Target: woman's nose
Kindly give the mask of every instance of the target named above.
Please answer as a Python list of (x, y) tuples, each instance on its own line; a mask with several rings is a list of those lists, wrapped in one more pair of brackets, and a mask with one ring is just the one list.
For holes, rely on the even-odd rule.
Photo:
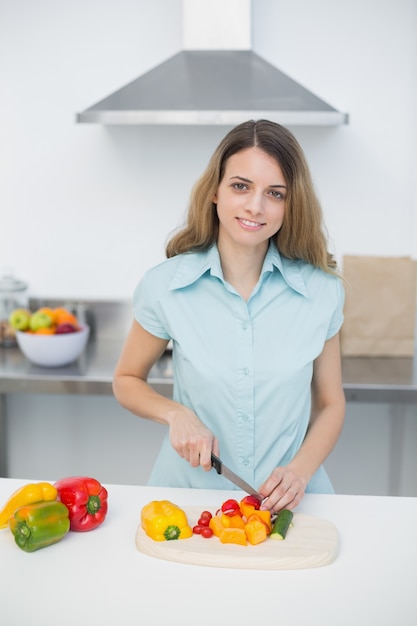
[(263, 213), (264, 209), (263, 200), (263, 196), (260, 194), (254, 194), (250, 196), (245, 207), (245, 209), (253, 215)]

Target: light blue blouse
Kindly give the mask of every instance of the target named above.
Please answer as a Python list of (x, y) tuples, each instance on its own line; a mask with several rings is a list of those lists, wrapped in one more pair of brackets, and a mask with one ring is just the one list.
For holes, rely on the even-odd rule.
[[(344, 291), (340, 279), (301, 261), (288, 259), (280, 255), (275, 245), (270, 243), (259, 281), (247, 302), (224, 280), (218, 251), (215, 245), (207, 251), (178, 255), (166, 260), (146, 273), (134, 292), (134, 318), (150, 333), (173, 342), (173, 396), (175, 400), (191, 408), (219, 440), (220, 456), (224, 463), (257, 488), (270, 474), (276, 466), (287, 464), (301, 446), (309, 423), (313, 361), (322, 352), (325, 341), (337, 333), (343, 322)], [(206, 472), (200, 467), (194, 469), (173, 450), (167, 432), (149, 480), (150, 485), (219, 489), (233, 489), (233, 485), (214, 471)], [(320, 467), (309, 483), (307, 492), (331, 493), (333, 488), (324, 468)]]

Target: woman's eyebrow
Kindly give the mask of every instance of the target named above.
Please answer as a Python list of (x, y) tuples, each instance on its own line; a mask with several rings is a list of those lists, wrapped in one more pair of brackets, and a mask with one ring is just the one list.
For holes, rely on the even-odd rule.
[[(252, 180), (241, 176), (236, 175), (229, 177), (229, 180), (236, 179), (249, 183), (253, 183), (253, 181)], [(274, 188), (287, 188), (286, 185), (282, 184), (275, 184), (273, 185), (269, 185), (269, 187)]]
[(247, 178), (240, 176), (236, 175), (229, 177), (229, 180), (231, 180), (235, 178), (245, 182), (252, 183), (253, 183), (253, 181)]

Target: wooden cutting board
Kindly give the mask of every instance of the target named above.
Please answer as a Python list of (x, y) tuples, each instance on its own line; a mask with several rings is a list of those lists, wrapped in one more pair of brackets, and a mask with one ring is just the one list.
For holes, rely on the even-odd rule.
[[(324, 566), (334, 561), (338, 551), (338, 534), (334, 525), (329, 521), (295, 512), (293, 519), (293, 526), (288, 530), (285, 540), (268, 539), (264, 542), (255, 546), (250, 545), (242, 546), (231, 544), (222, 544), (216, 536), (206, 540), (197, 534), (188, 539), (157, 542), (147, 536), (140, 524), (136, 533), (136, 545), (139, 551), (156, 558), (187, 564), (226, 568), (272, 570), (289, 569), (304, 569)], [(204, 506), (198, 507), (182, 507), (191, 527), (195, 525)]]

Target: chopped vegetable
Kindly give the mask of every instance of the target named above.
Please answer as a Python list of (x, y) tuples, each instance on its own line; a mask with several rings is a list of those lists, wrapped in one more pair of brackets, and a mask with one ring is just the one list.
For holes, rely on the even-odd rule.
[[(263, 542), (269, 535), (272, 529), (271, 513), (268, 509), (264, 511), (259, 509), (260, 504), (258, 499), (251, 496), (247, 496), (239, 504), (239, 512), (235, 507), (233, 501), (227, 500), (210, 520), (209, 527), (222, 543), (236, 543), (240, 545), (247, 545), (248, 540), (253, 546)], [(198, 522), (198, 528), (197, 532), (202, 533), (201, 517)], [(228, 532), (224, 532), (225, 530), (230, 531), (239, 530), (239, 533)], [(244, 540), (242, 537), (243, 532)]]
[(247, 520), (248, 522), (251, 518), (255, 517), (261, 520), (265, 525), (267, 529), (267, 532), (269, 535), (272, 529), (271, 512), (268, 510), (255, 510), (252, 514), (248, 516)]
[(108, 506), (107, 498), (108, 496), (107, 490), (102, 486), (98, 480), (88, 477), (67, 477), (56, 482), (55, 486), (58, 492), (58, 496), (59, 500), (68, 507), (71, 526), (71, 531), (88, 531), (93, 529), (103, 523), (107, 514)]
[(253, 514), (249, 519), (244, 528), (247, 538), (250, 544), (256, 545), (266, 540), (268, 535), (267, 528), (265, 524), (260, 518)]
[(213, 516), (210, 520), (209, 527), (213, 532), (215, 536), (219, 537), (221, 532), (224, 528), (221, 517), (217, 515)]
[(278, 514), (274, 522), (270, 536), (272, 540), (273, 539), (284, 540), (286, 536), (288, 530), (292, 522), (293, 516), (293, 512), (286, 509), (282, 509)]
[(241, 504), (248, 504), (254, 506), (257, 511), (260, 507), (261, 503), (261, 501), (257, 496), (253, 495), (248, 495), (241, 499), (240, 505)]
[(27, 504), (46, 501), (54, 501), (57, 497), (57, 489), (51, 484), (47, 482), (41, 482), (37, 483), (30, 483), (25, 485), (18, 489), (13, 493), (0, 511), (0, 528), (7, 528), (9, 524), (9, 520), (18, 508)]
[(179, 507), (166, 499), (161, 501), (152, 501), (143, 507), (141, 513), (141, 523), (144, 530), (151, 539), (158, 541), (185, 539), (192, 536), (193, 531), (189, 525), (185, 512)]
[(31, 552), (48, 546), (58, 542), (67, 534), (70, 528), (69, 512), (66, 506), (62, 503), (58, 501), (48, 501), (25, 505), (16, 510), (9, 521), (9, 525), (18, 547), (27, 552)]
[(261, 502), (255, 496), (249, 495), (246, 496), (240, 501), (239, 506), (242, 515), (247, 518), (254, 512), (259, 510)]
[(221, 520), (224, 527), (227, 528), (227, 527), (234, 528), (239, 528), (244, 529), (245, 523), (241, 515), (237, 514), (230, 516), (223, 513), (221, 516)]
[(244, 529), (234, 528), (223, 528), (220, 533), (219, 538), (221, 542), (225, 544), (230, 543), (247, 546), (247, 539), (246, 534)]

